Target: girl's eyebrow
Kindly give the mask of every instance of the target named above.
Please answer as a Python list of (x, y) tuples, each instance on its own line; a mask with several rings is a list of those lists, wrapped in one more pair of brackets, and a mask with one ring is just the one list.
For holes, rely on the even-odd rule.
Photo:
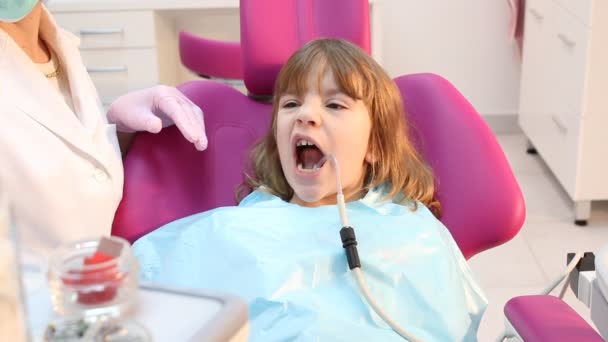
[(343, 91), (339, 89), (335, 88), (330, 88), (325, 91), (322, 95), (326, 97), (340, 96), (340, 98), (348, 101), (356, 101), (357, 99), (352, 97)]

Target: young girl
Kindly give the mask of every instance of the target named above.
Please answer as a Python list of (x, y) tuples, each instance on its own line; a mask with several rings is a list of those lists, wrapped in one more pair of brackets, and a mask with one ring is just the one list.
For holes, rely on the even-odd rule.
[(362, 297), (349, 270), (339, 235), (341, 226), (336, 203), (337, 184), (334, 163), (318, 164), (324, 156), (334, 155), (337, 160), (350, 223), (356, 230), (362, 267), (370, 291), (384, 311), (413, 336), (424, 341), (475, 341), (480, 319), (486, 306), (486, 299), (473, 278), (465, 260), (449, 232), (434, 215), (439, 213), (432, 173), (410, 141), (398, 88), (377, 63), (357, 47), (342, 40), (322, 39), (310, 42), (295, 53), (281, 70), (275, 88), (272, 125), (267, 135), (253, 150), (254, 175), (247, 182), (255, 190), (234, 207), (220, 208), (175, 221), (143, 237), (133, 245), (141, 264), (143, 279), (175, 285), (208, 289), (237, 294), (249, 302), (250, 335), (251, 341), (324, 340), (398, 341), (402, 338), (381, 320)]

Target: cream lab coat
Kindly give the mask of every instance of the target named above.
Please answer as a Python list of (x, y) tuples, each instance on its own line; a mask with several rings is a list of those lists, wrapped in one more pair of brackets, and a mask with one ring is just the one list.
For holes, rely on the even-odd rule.
[(7, 192), (15, 212), (16, 222), (22, 244), (45, 255), (59, 244), (73, 240), (110, 234), (114, 214), (122, 195), (123, 173), (115, 126), (108, 124), (93, 84), (84, 66), (78, 50), (79, 38), (59, 28), (44, 7), (41, 22), (41, 35), (59, 59), (61, 72), (67, 73), (75, 112), (68, 107), (58, 90), (54, 88), (31, 60), (4, 31), (0, 29), (0, 189)]

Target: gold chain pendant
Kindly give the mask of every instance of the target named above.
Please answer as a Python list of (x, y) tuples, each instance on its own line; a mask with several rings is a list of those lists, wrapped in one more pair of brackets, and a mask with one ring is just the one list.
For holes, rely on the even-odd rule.
[(59, 70), (59, 66), (56, 70), (48, 74), (45, 74), (46, 78), (50, 79), (51, 78), (57, 77), (60, 73)]

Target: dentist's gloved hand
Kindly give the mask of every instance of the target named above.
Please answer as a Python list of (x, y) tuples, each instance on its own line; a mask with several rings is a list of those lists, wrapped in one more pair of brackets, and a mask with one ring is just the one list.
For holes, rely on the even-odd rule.
[(202, 110), (188, 99), (177, 88), (166, 86), (156, 86), (149, 88), (131, 92), (116, 99), (110, 106), (107, 116), (109, 122), (116, 124), (118, 131), (123, 132), (147, 131), (153, 133), (158, 133), (163, 128), (175, 124), (186, 139), (195, 145), (198, 150), (205, 150), (208, 142), (206, 136)]

